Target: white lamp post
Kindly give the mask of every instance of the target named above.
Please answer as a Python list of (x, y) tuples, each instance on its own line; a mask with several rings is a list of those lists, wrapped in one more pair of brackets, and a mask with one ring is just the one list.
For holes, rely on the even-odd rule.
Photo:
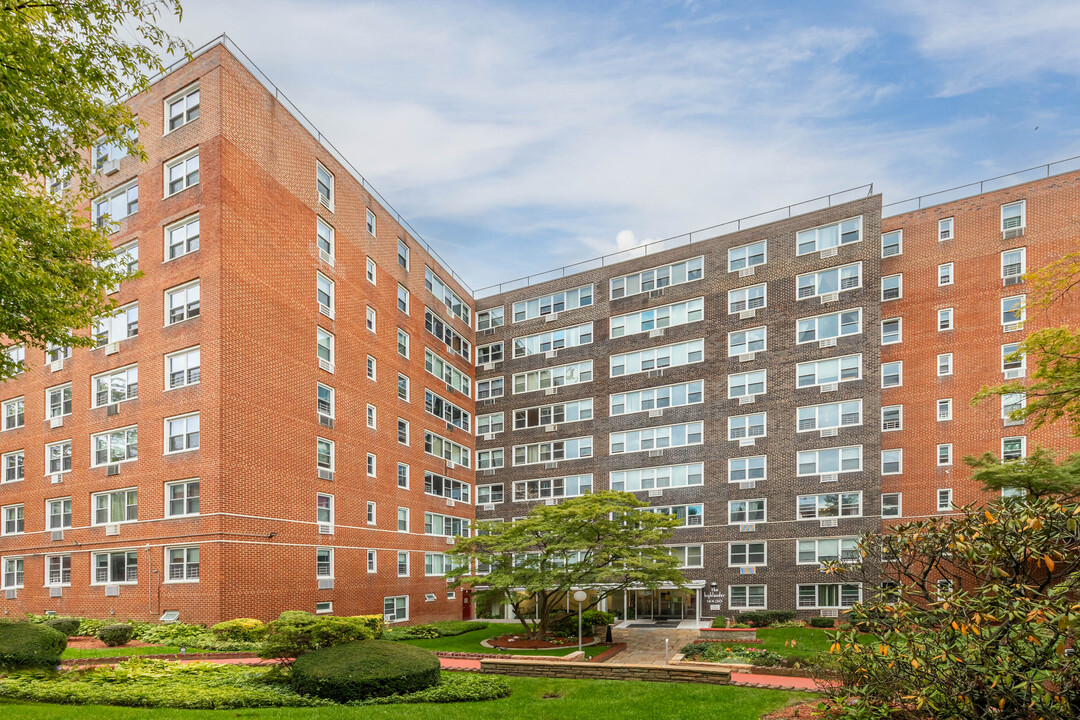
[(587, 593), (581, 590), (574, 591), (573, 598), (578, 604), (578, 651), (582, 652), (582, 603), (588, 598)]

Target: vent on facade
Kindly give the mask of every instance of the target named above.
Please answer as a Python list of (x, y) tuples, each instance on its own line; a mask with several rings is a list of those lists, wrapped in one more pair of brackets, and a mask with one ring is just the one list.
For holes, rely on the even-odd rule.
[(544, 322), (552, 322), (557, 320), (558, 315), (557, 313), (554, 313), (543, 316)]
[(51, 530), (51, 541), (62, 541), (64, 538), (64, 533), (63, 529)]
[(834, 392), (838, 390), (838, 383), (825, 383), (820, 386), (820, 392), (825, 393)]
[(455, 545), (455, 538), (453, 537), (446, 537), (445, 542), (446, 545)]
[(1003, 426), (1007, 427), (1014, 426), (1020, 426), (1024, 425), (1024, 419), (1012, 420), (1006, 417), (1003, 421)]
[(649, 497), (663, 497), (663, 489), (657, 489), (651, 489), (647, 492)]
[(334, 471), (328, 469), (322, 468), (318, 468), (318, 475), (319, 479), (333, 481), (334, 479)]
[(824, 609), (820, 611), (821, 617), (838, 618), (838, 609)]
[(51, 586), (49, 589), (49, 598), (58, 598), (63, 596), (63, 588), (59, 586)]
[(545, 395), (553, 395), (557, 394), (557, 392), (558, 388), (554, 387), (549, 388), (545, 389)]
[(114, 403), (106, 406), (106, 416), (114, 416), (119, 414), (120, 407), (118, 403)]
[(545, 359), (552, 359), (556, 358), (558, 354), (558, 350), (557, 349), (544, 352)]
[(655, 298), (663, 296), (664, 292), (664, 288), (660, 288), (658, 289), (654, 289), (649, 292), (649, 298)]
[(661, 337), (665, 334), (664, 328), (655, 328), (657, 329), (650, 330), (648, 335), (650, 338)]
[(447, 498), (446, 501), (446, 506), (449, 507), (454, 507), (456, 506), (456, 502), (455, 500), (451, 498)]
[(830, 437), (836, 437), (838, 434), (838, 428), (824, 428), (826, 429), (821, 429), (819, 434), (821, 438)]
[(483, 472), (483, 476), (487, 477), (491, 477), (495, 475), (495, 470), (493, 469), (484, 469)]
[(1025, 233), (1025, 227), (1019, 227), (1017, 228), (1011, 228), (1003, 231), (1003, 240), (1008, 240), (1017, 238), (1022, 237)]
[(51, 484), (58, 484), (62, 483), (63, 478), (61, 473), (55, 473), (50, 476)]
[(64, 360), (60, 359), (50, 363), (50, 371), (54, 373), (63, 370)]
[(1003, 278), (1003, 286), (1006, 287), (1022, 283), (1024, 278), (1020, 275), (1011, 275)]
[(104, 175), (109, 176), (116, 174), (119, 170), (119, 159), (110, 159), (104, 161), (101, 165), (101, 171)]
[(558, 467), (558, 462), (546, 462), (544, 466), (546, 470), (547, 469), (557, 469)]
[(826, 519), (821, 519), (819, 523), (820, 527), (838, 527), (838, 519), (834, 518), (828, 518)]
[(832, 247), (824, 249), (819, 252), (819, 257), (824, 258), (835, 257), (838, 252), (838, 247)]
[(553, 432), (557, 431), (558, 427), (556, 424), (550, 424), (544, 426), (544, 431), (547, 432)]
[(750, 362), (755, 359), (755, 353), (746, 353), (738, 355), (738, 361), (741, 363)]
[(334, 364), (324, 359), (319, 358), (319, 365), (320, 369), (333, 374), (334, 372)]
[(754, 404), (755, 400), (755, 395), (746, 395), (738, 397), (738, 405), (745, 405)]
[(319, 251), (319, 256), (320, 260), (332, 267), (335, 265), (335, 261), (334, 257), (324, 250), (320, 248)]
[(329, 307), (320, 303), (319, 304), (319, 313), (327, 317), (332, 320), (334, 319), (334, 311)]
[(819, 341), (819, 348), (823, 348), (836, 347), (836, 338), (828, 338)]
[(105, 585), (105, 597), (119, 597), (119, 585), (112, 584), (114, 585)]
[(49, 423), (50, 428), (57, 428), (62, 427), (63, 423), (63, 417), (61, 416), (59, 417), (54, 417), (50, 418)]
[(177, 622), (179, 618), (179, 611), (165, 611), (159, 619), (159, 622), (163, 624), (171, 624)]
[(653, 418), (662, 417), (665, 411), (661, 408), (657, 409), (653, 409), (648, 411), (648, 417)]
[(556, 498), (548, 498), (546, 499), (545, 500), (545, 505), (556, 505), (558, 501), (557, 500)]
[(495, 439), (495, 434), (493, 433), (487, 433), (482, 435), (482, 439), (485, 441), (491, 441)]
[(753, 276), (755, 274), (755, 270), (754, 266), (749, 268), (743, 268), (738, 271), (738, 277), (742, 278), (747, 277)]
[(318, 580), (318, 589), (322, 590), (327, 589), (334, 589), (334, 578), (323, 578)]
[(318, 533), (325, 535), (332, 535), (334, 532), (332, 525), (324, 524), (318, 524)]
[(739, 532), (756, 532), (756, 523), (740, 523), (739, 526)]
[(109, 524), (105, 526), (105, 536), (115, 536), (120, 534), (120, 526), (117, 524)]
[(649, 370), (647, 373), (647, 377), (650, 378), (662, 377), (664, 373), (664, 369), (660, 368), (660, 369)]
[(1024, 369), (1010, 369), (1004, 371), (1004, 379), (1016, 379), (1024, 377)]
[(648, 457), (662, 457), (664, 453), (664, 449), (653, 449), (648, 451)]
[(491, 336), (495, 334), (495, 330), (490, 328), (485, 330), (484, 331), (484, 335), (487, 336)]
[(740, 438), (739, 441), (739, 447), (749, 447), (755, 445), (755, 438)]
[(106, 356), (118, 353), (118, 343), (114, 342), (104, 345), (104, 353)]
[(318, 421), (320, 425), (333, 429), (335, 427), (335, 423), (334, 418), (328, 415), (319, 413), (318, 416)]
[(891, 430), (899, 430), (901, 427), (901, 420), (895, 420), (891, 419), (883, 421), (882, 426), (882, 430), (888, 431)]
[(1004, 325), (1004, 333), (1019, 331), (1023, 329), (1023, 322), (1017, 322), (1013, 323), (1009, 323)]
[(481, 370), (486, 371), (493, 371), (495, 368), (495, 363), (485, 363), (481, 364)]
[(756, 309), (749, 309), (738, 312), (739, 319), (750, 319), (756, 317)]
[(839, 300), (839, 292), (832, 292), (820, 295), (820, 300), (821, 304), (836, 302)]
[(5, 592), (5, 597), (9, 600), (13, 600), (17, 599), (17, 589), (7, 589)]
[(483, 510), (486, 511), (490, 512), (495, 510), (495, 506), (492, 502), (488, 504), (484, 504), (482, 507)]
[(756, 481), (750, 480), (752, 481), (741, 481), (737, 484), (740, 490), (749, 490), (756, 489)]
[(756, 566), (743, 566), (739, 568), (739, 574), (744, 575), (756, 575)]
[(819, 478), (820, 482), (825, 483), (838, 481), (838, 474), (834, 473), (826, 473), (820, 475)]
[(118, 464), (112, 464), (107, 466), (107, 470), (106, 472), (107, 476), (114, 476), (119, 474), (120, 469)]

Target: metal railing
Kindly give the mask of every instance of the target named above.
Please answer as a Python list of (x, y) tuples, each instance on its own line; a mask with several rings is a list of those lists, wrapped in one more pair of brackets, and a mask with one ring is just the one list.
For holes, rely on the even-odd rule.
[(151, 84), (182, 67), (192, 60), (219, 45), (226, 47), (231, 53), (293, 116), (340, 165), (368, 192), (381, 204), (410, 235), (410, 239), (421, 245), (432, 258), (436, 260), (445, 271), (469, 293), (473, 294), (472, 288), (441, 256), (370, 183), (321, 132), (318, 128), (228, 36), (224, 33), (194, 50), (187, 56), (165, 67), (162, 72), (150, 79)]
[(651, 255), (656, 253), (789, 218), (793, 215), (829, 207), (836, 203), (845, 202), (862, 197), (870, 197), (873, 193), (873, 184), (871, 183), (767, 211), (747, 216), (687, 233), (658, 240), (623, 250), (560, 267), (549, 271), (483, 287), (473, 292), (474, 298), (480, 298), (530, 286), (580, 273), (635, 258)]
[[(1021, 170), (931, 193), (899, 201), (888, 203), (883, 206), (883, 217), (893, 216), (922, 209), (949, 202), (979, 195), (984, 193), (1051, 177), (1080, 169), (1080, 155)], [(927, 202), (933, 197), (933, 202)]]

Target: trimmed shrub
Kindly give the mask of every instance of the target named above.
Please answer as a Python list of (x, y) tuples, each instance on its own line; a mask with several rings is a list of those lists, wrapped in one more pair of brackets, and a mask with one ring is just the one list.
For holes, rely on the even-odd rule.
[(98, 632), (103, 628), (111, 624), (111, 621), (88, 618), (80, 618), (80, 626), (78, 632), (78, 636), (91, 637), (96, 637)]
[(726, 623), (727, 619), (719, 616), (714, 618), (711, 624), (711, 628), (723, 628), (728, 627)]
[(74, 636), (78, 634), (81, 622), (79, 618), (61, 618), (57, 617), (44, 622), (44, 626), (52, 628), (62, 633), (67, 637)]
[(835, 625), (835, 621), (833, 618), (821, 617), (812, 617), (809, 621), (809, 626), (816, 628), (833, 628)]
[(347, 702), (385, 696), (414, 693), (438, 684), (440, 677), (440, 661), (434, 654), (412, 645), (379, 640), (372, 640), (345, 644), (305, 654), (292, 665), (291, 684), (295, 692), (341, 702)]
[(104, 644), (110, 647), (115, 647), (124, 645), (132, 640), (134, 633), (134, 629), (132, 625), (128, 624), (115, 624), (113, 625), (108, 625), (99, 630), (97, 636)]
[(9, 669), (32, 668), (51, 668), (58, 664), (67, 644), (67, 636), (55, 629), (37, 624), (21, 622), (0, 624), (0, 668)]
[(260, 655), (265, 658), (296, 658), (315, 650), (325, 649), (362, 640), (372, 640), (377, 635), (369, 616), (348, 617), (318, 616), (300, 611), (286, 611), (275, 621), (268, 623)]
[[(613, 614), (593, 609), (582, 612), (582, 631), (584, 635), (591, 635), (593, 626), (611, 624), (614, 620)], [(555, 636), (577, 637), (578, 620), (576, 610), (572, 614), (562, 619), (551, 627), (550, 632)]]
[(211, 629), (214, 636), (219, 639), (226, 640), (257, 642), (265, 635), (266, 627), (264, 623), (258, 619), (244, 618), (239, 618), (215, 624)]
[(796, 612), (787, 610), (759, 610), (741, 613), (737, 617), (738, 622), (747, 623), (752, 627), (758, 628), (767, 627), (777, 622), (782, 622), (794, 620), (796, 616)]

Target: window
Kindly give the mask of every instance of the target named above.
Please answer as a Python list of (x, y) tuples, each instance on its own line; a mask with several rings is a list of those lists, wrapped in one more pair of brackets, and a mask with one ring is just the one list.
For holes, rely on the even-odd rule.
[(399, 443), (407, 446), (409, 443), (409, 422), (398, 417), (397, 426), (397, 438)]
[(370, 331), (374, 333), (376, 332), (376, 320), (377, 314), (375, 309), (370, 306), (366, 306), (366, 328)]
[(849, 401), (829, 403), (797, 408), (797, 424), (798, 432), (831, 429), (845, 427), (857, 426), (862, 424), (862, 399)]
[(23, 397), (13, 399), (3, 402), (2, 406), (3, 410), (3, 430), (9, 430), (23, 427), (25, 420), (25, 403)]
[(471, 458), (469, 449), (429, 431), (425, 431), (425, 452), (445, 460), (450, 463), (468, 468), (471, 466)]
[(844, 473), (862, 471), (862, 445), (803, 451), (798, 452), (798, 476)]
[(800, 319), (797, 322), (797, 343), (804, 343), (849, 336), (862, 333), (862, 308), (855, 309)]
[(93, 205), (95, 226), (106, 228), (110, 233), (117, 231), (119, 221), (138, 212), (138, 186), (137, 181), (133, 181), (109, 192), (109, 193), (94, 200)]
[(766, 435), (766, 413), (756, 413), (754, 414), (728, 417), (728, 439), (731, 440), (762, 437)]
[(593, 492), (593, 476), (589, 474), (565, 477), (513, 482), (513, 500), (517, 502), (564, 497), (574, 497)]
[(399, 507), (397, 511), (397, 532), (409, 532), (409, 509), (404, 507)]
[(862, 590), (860, 585), (852, 584), (815, 584), (807, 585), (799, 584), (797, 588), (797, 604), (800, 609), (823, 609), (851, 607), (862, 600)]
[(696, 505), (662, 506), (655, 506), (639, 508), (642, 512), (648, 512), (675, 517), (679, 522), (678, 527), (699, 527), (703, 525), (703, 505)]
[(802, 388), (849, 381), (861, 379), (861, 354), (845, 356), (810, 362), (800, 363), (796, 366), (797, 380), (797, 387)]
[(703, 423), (699, 421), (689, 423), (657, 427), (652, 427), (622, 432), (614, 432), (609, 435), (610, 453), (616, 454), (703, 444)]
[(954, 218), (950, 217), (941, 219), (938, 222), (938, 237), (939, 241), (949, 240), (954, 238)]
[(900, 255), (902, 252), (902, 231), (898, 230), (882, 234), (882, 258)]
[(1026, 319), (1026, 308), (1025, 303), (1026, 297), (1025, 295), (1010, 297), (1001, 299), (1001, 320), (1006, 332), (1021, 329), (1023, 323)]
[(734, 609), (763, 609), (767, 607), (766, 600), (766, 585), (744, 585), (742, 586), (729, 586), (729, 608)]
[(953, 308), (938, 309), (938, 331), (946, 331), (954, 329), (953, 322), (954, 312)]
[(953, 269), (954, 265), (951, 262), (938, 265), (938, 285), (943, 286), (952, 285), (954, 281)]
[(334, 208), (334, 177), (322, 164), (316, 161), (316, 186), (319, 203), (332, 212)]
[(728, 458), (728, 483), (765, 480), (767, 472), (767, 456), (753, 456), (752, 457)]
[(767, 261), (767, 254), (766, 240), (728, 249), (728, 272), (748, 270), (760, 265), (764, 265)]
[(1002, 370), (1007, 379), (1018, 378), (1025, 376), (1026, 366), (1026, 356), (1022, 353), (1018, 353), (1019, 344), (1014, 343), (1003, 345), (1001, 350), (1002, 364)]
[(96, 320), (94, 326), (94, 334), (96, 346), (100, 348), (108, 344), (138, 336), (138, 303), (131, 303), (110, 316)]
[(425, 348), (425, 369), (431, 374), (443, 381), (448, 386), (468, 396), (470, 395), (470, 379), (455, 367), (434, 353), (429, 349)]
[(25, 462), (24, 451), (20, 450), (18, 451), (6, 453), (0, 456), (0, 472), (2, 472), (2, 476), (0, 480), (5, 483), (19, 481), (24, 479), (25, 467)]
[(883, 388), (898, 387), (902, 385), (903, 376), (902, 367), (902, 361), (882, 363), (881, 370), (882, 374), (881, 376)]
[(408, 359), (410, 355), (410, 335), (398, 327), (397, 334), (397, 351), (400, 356)]
[(662, 549), (669, 555), (676, 557), (679, 561), (679, 568), (698, 568), (702, 567), (703, 553), (703, 546), (699, 545), (667, 547)]
[[(384, 598), (384, 618), (386, 622), (400, 622), (408, 620), (408, 596), (397, 596)], [(407, 564), (405, 573), (407, 575)]]
[(429, 390), (425, 390), (425, 410), (449, 424), (459, 428), (467, 432), (471, 432), (471, 414)]
[(46, 556), (46, 586), (63, 586), (70, 585), (71, 573), (70, 556), (66, 555), (54, 555), (50, 556)]
[(953, 374), (953, 353), (946, 353), (937, 355), (937, 376), (948, 376)]
[(504, 316), (505, 306), (499, 306), (477, 313), (477, 330), (482, 331), (503, 326), (505, 321)]
[(403, 286), (399, 284), (397, 291), (397, 306), (399, 310), (407, 315), (409, 314), (409, 291)]
[(424, 534), (429, 535), (449, 537), (469, 536), (469, 520), (451, 516), (432, 513), (424, 513)]
[(320, 327), (317, 327), (317, 356), (321, 363), (327, 363), (332, 369), (334, 362), (334, 335), (324, 330)]
[(797, 299), (805, 299), (819, 297), (829, 294), (835, 294), (845, 290), (861, 288), (862, 284), (862, 263), (854, 263), (848, 265), (835, 267), (811, 273), (800, 275), (796, 277)]
[(317, 383), (316, 404), (317, 414), (333, 418), (335, 414), (335, 389), (321, 383)]
[(478, 381), (477, 386), (477, 399), (482, 400), (502, 397), (504, 393), (504, 379), (500, 377), (488, 380)]
[(199, 183), (199, 154), (197, 149), (191, 152), (165, 163), (165, 197), (168, 197)]
[(100, 407), (133, 399), (138, 397), (138, 367), (134, 365), (92, 377), (93, 399), (93, 407)]
[(410, 249), (406, 243), (402, 240), (398, 238), (397, 243), (397, 260), (399, 265), (407, 271), (410, 269)]
[(24, 563), (23, 558), (3, 558), (3, 589), (15, 589), (23, 587), (24, 577)]
[[(132, 275), (138, 271), (139, 267), (138, 261), (139, 257), (138, 241), (134, 240), (119, 246), (113, 249), (113, 258), (102, 261), (95, 260), (93, 264), (100, 268), (107, 268), (126, 275)], [(119, 288), (119, 283), (107, 289), (108, 294), (117, 292)]]
[(631, 492), (671, 487), (680, 487), (699, 486), (703, 484), (704, 467), (702, 463), (691, 463), (677, 465), (642, 468), (611, 472), (609, 476), (610, 487), (614, 491), (622, 491)]
[(747, 500), (728, 501), (728, 506), (729, 524), (762, 522), (766, 522), (766, 499), (753, 499)]
[(477, 468), (482, 470), (487, 469), (498, 469), (504, 467), (504, 448), (497, 448), (499, 449), (477, 450)]
[(71, 471), (71, 440), (66, 440), (56, 443), (49, 444), (45, 446), (46, 456), (46, 473), (50, 475), (66, 473)]
[(1002, 278), (1009, 282), (1006, 284), (1015, 284), (1026, 271), (1026, 248), (1018, 248), (1001, 252), (1001, 274)]
[(186, 416), (165, 419), (166, 439), (166, 454), (198, 449), (200, 444), (200, 416), (197, 412)]
[(425, 494), (447, 498), (455, 501), (470, 502), (471, 486), (467, 483), (449, 478), (430, 472), (425, 472), (424, 487)]
[(552, 367), (524, 373), (514, 374), (513, 379), (513, 390), (514, 394), (530, 392), (549, 388), (573, 385), (587, 382), (591, 382), (593, 373), (593, 360)]
[(471, 343), (446, 323), (433, 311), (429, 308), (425, 308), (425, 329), (444, 343), (451, 352), (459, 355), (471, 362)]
[(952, 451), (953, 447), (952, 444), (939, 444), (937, 447), (937, 464), (940, 466), (945, 466), (952, 465)]
[(200, 483), (198, 479), (166, 483), (165, 487), (166, 497), (166, 517), (179, 517), (196, 515), (200, 514)]
[[(464, 559), (457, 558), (440, 553), (425, 553), (425, 576), (445, 576), (453, 573), (464, 566)], [(435, 598), (435, 594), (427, 594), (428, 601), (433, 601)]]
[[(200, 348), (198, 346), (167, 355), (165, 360), (166, 368), (166, 390), (197, 384), (200, 382), (201, 360)], [(112, 392), (112, 385), (110, 385), (110, 395)], [(130, 386), (126, 389), (130, 394)]]
[(902, 274), (896, 274), (882, 277), (881, 282), (881, 300), (885, 301), (902, 298)]
[(55, 500), (45, 500), (45, 515), (48, 520), (50, 530), (65, 530), (71, 527), (71, 498), (58, 498)]
[(857, 538), (824, 538), (820, 539), (799, 540), (797, 546), (797, 564), (822, 564), (841, 561), (849, 562), (858, 560), (860, 556)]
[[(673, 327), (697, 322), (703, 320), (704, 298), (696, 298), (686, 301), (653, 308), (633, 313), (611, 317), (609, 321), (609, 337), (613, 338), (643, 333), (668, 327)], [(590, 343), (592, 324), (588, 323)], [(515, 341), (515, 357), (519, 356), (516, 350), (517, 341)]]
[(425, 266), (425, 287), (437, 298), (442, 301), (448, 310), (471, 328), (471, 312), (468, 306), (455, 291), (450, 288), (430, 267)]
[(409, 465), (402, 463), (398, 463), (397, 468), (397, 484), (400, 489), (409, 489), (410, 469)]
[(503, 432), (504, 428), (504, 412), (482, 415), (477, 417), (477, 435), (482, 435), (493, 434)]
[[(703, 403), (703, 379), (691, 382), (674, 385), (662, 386), (624, 393), (610, 395), (610, 414), (613, 416)], [(574, 419), (592, 419), (592, 399), (575, 403), (568, 403), (559, 407), (586, 409), (582, 402), (587, 403), (587, 412), (577, 417), (571, 412), (567, 413), (563, 420), (555, 420), (554, 422), (572, 421)], [(515, 418), (515, 430), (519, 428)], [(550, 423), (541, 422), (536, 424), (545, 425)]]
[(91, 443), (94, 453), (93, 467), (111, 464), (117, 464), (137, 459), (137, 428), (133, 426), (94, 435), (91, 436)]
[(3, 509), (3, 535), (23, 534), (24, 530), (24, 507), (22, 504), (6, 506)]
[(767, 307), (767, 287), (765, 283), (728, 291), (728, 310), (729, 314), (737, 313)]
[(593, 333), (593, 326), (591, 322), (582, 325), (534, 335), (515, 338), (513, 344), (514, 357), (519, 358), (592, 343)]
[(1007, 204), (1001, 206), (1001, 227), (1003, 232), (1014, 229), (1018, 229), (1026, 227), (1026, 201), (1020, 201)]
[(862, 216), (808, 230), (800, 231), (797, 235), (797, 254), (802, 255), (861, 241)]
[(172, 260), (193, 253), (199, 249), (199, 215), (193, 215), (165, 228), (165, 260)]
[(809, 519), (839, 517), (854, 517), (861, 516), (861, 508), (862, 492), (848, 492), (846, 493), (832, 493), (798, 496), (797, 500), (799, 519)]
[(376, 264), (369, 256), (366, 261), (366, 277), (368, 281), (374, 285), (377, 284)]
[(1026, 437), (1009, 437), (1002, 439), (1002, 447), (1001, 456), (1003, 461), (1010, 461), (1023, 459), (1026, 455)]
[(893, 449), (891, 450), (882, 450), (881, 457), (881, 468), (882, 475), (892, 475), (902, 473), (903, 462), (902, 449)]
[(165, 549), (165, 554), (167, 566), (167, 573), (165, 582), (197, 582), (199, 578), (199, 556), (200, 552), (198, 547), (170, 547)]
[(47, 414), (49, 419), (62, 417), (70, 415), (72, 410), (71, 384), (69, 383), (64, 385), (52, 388), (46, 389), (46, 402)]
[(902, 342), (902, 318), (894, 318), (881, 321), (881, 339), (882, 345), (894, 344)]
[(316, 296), (320, 311), (328, 316), (333, 317), (334, 309), (335, 305), (334, 300), (334, 282), (321, 273), (317, 273), (316, 282)]
[(881, 513), (882, 517), (902, 517), (902, 493), (883, 493), (881, 497)]
[(549, 295), (521, 301), (513, 303), (513, 322), (517, 323), (531, 319), (558, 313), (592, 305), (593, 295), (593, 285), (587, 285)]
[(752, 566), (762, 566), (766, 565), (766, 551), (767, 543), (763, 542), (755, 542), (753, 543), (729, 543), (728, 547), (729, 553), (729, 567)]
[(477, 486), (477, 504), (479, 505), (503, 503), (503, 484), (496, 484), (494, 485)]
[(125, 139), (110, 140), (102, 137), (95, 143), (93, 151), (93, 156), (96, 169), (100, 170), (106, 162), (113, 161), (117, 161), (128, 156), (129, 152), (125, 140), (129, 140), (133, 142), (137, 141), (137, 134), (127, 133)]
[(315, 610), (316, 614), (328, 614), (333, 612), (333, 605), (332, 601), (321, 601), (315, 603)]
[(371, 429), (376, 429), (377, 422), (377, 408), (369, 403), (366, 407), (366, 426)]
[(373, 573), (377, 572), (377, 552), (374, 550), (367, 550), (367, 573)]
[(198, 84), (185, 89), (165, 100), (165, 130), (166, 134), (197, 119), (200, 113), (200, 92)]
[(502, 341), (497, 343), (477, 347), (476, 365), (492, 364), (504, 360)]
[(409, 574), (409, 557), (408, 552), (397, 552), (397, 575), (400, 577), (407, 577)]
[(366, 523), (369, 525), (375, 525), (377, 521), (376, 516), (377, 506), (375, 501), (368, 501), (366, 504)]
[(50, 342), (46, 347), (46, 363), (54, 363), (71, 357), (72, 351), (71, 346), (60, 346)]
[(703, 276), (704, 256), (694, 258), (640, 272), (613, 278), (610, 282), (610, 292), (609, 297), (613, 300), (659, 289), (673, 285), (679, 285), (699, 279)]
[(763, 326), (747, 330), (728, 333), (728, 356), (732, 357), (764, 351), (767, 344), (767, 328)]
[(166, 291), (166, 325), (172, 325), (196, 317), (200, 315), (200, 285), (198, 280), (194, 282), (175, 288)]
[[(332, 262), (335, 254), (335, 229), (320, 217), (316, 217), (316, 237), (318, 249)], [(373, 269), (369, 264), (369, 271)], [(369, 276), (369, 280), (373, 279)]]
[(366, 210), (366, 227), (368, 234), (373, 237), (377, 237), (376, 228), (376, 215), (370, 208)]
[(952, 420), (952, 399), (939, 399), (937, 402), (937, 420), (940, 421)]
[(17, 374), (25, 371), (25, 348), (21, 345), (13, 345), (0, 349), (0, 351), (7, 355), (11, 362), (15, 364), (14, 372)]
[(520, 445), (513, 447), (513, 464), (517, 466), (579, 459), (592, 457), (592, 436)]
[(92, 496), (93, 513), (93, 525), (99, 525), (124, 523), (137, 521), (138, 504), (137, 497), (137, 489), (125, 489), (116, 491), (94, 494)]
[(366, 458), (366, 474), (370, 477), (376, 477), (376, 470), (377, 456), (372, 453), (367, 453)]
[(137, 561), (138, 550), (123, 551), (100, 553), (93, 553), (92, 560), (94, 571), (94, 584), (135, 584), (138, 579)]
[(702, 362), (704, 354), (704, 339), (657, 347), (645, 350), (610, 356), (610, 376), (615, 377)]
[(411, 396), (411, 383), (410, 378), (400, 373), (398, 374), (397, 389), (398, 398), (409, 403)]
[(334, 442), (321, 438), (317, 438), (317, 467), (322, 470), (328, 470), (332, 471), (334, 467), (335, 453)]
[(940, 512), (946, 512), (952, 510), (952, 489), (939, 489), (937, 492), (937, 510)]
[(316, 548), (316, 578), (332, 578), (334, 575), (333, 558), (333, 548)]
[(881, 408), (881, 429), (883, 432), (890, 431), (894, 431), (902, 429), (903, 409), (902, 405), (896, 405), (892, 406), (885, 406)]

